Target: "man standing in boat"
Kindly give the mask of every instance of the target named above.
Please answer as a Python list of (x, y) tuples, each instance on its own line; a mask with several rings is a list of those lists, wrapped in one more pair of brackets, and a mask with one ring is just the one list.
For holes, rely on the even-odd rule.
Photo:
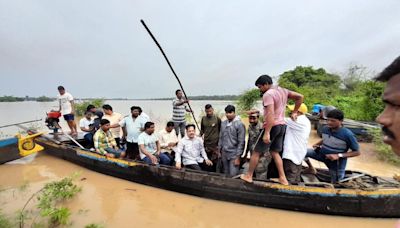
[(201, 122), (201, 128), (200, 133), (203, 137), (205, 150), (209, 159), (213, 162), (213, 166), (207, 171), (216, 172), (217, 170), (217, 164), (220, 157), (220, 153), (218, 147), (219, 136), (221, 125), (221, 120), (218, 116), (214, 114), (214, 110), (210, 103), (205, 106), (205, 110), (206, 116), (202, 117)]
[(222, 121), (218, 145), (218, 147), (221, 153), (221, 157), (224, 171), (225, 175), (229, 177), (233, 177), (239, 173), (240, 158), (244, 150), (245, 142), (245, 127), (240, 118), (235, 112), (235, 108), (232, 104), (225, 107), (225, 113), (227, 120)]
[(180, 140), (178, 144), (177, 149), (175, 156), (175, 160), (176, 164), (175, 165), (177, 169), (181, 169), (183, 164), (186, 168), (198, 170), (203, 170), (207, 166), (211, 166), (214, 164), (208, 158), (204, 148), (203, 141), (201, 138), (196, 136), (196, 130), (195, 125), (189, 123), (186, 127), (187, 134), (184, 138)]
[(67, 122), (71, 132), (69, 133), (73, 136), (77, 136), (77, 128), (76, 124), (74, 120), (75, 109), (74, 104), (74, 99), (72, 95), (70, 93), (66, 92), (64, 87), (62, 86), (58, 86), (58, 90), (59, 94), (57, 98), (59, 102), (59, 107), (58, 111), (62, 113), (64, 118)]
[(262, 75), (256, 80), (255, 84), (263, 95), (264, 119), (264, 129), (262, 133), (262, 137), (258, 142), (250, 159), (249, 171), (245, 174), (241, 175), (241, 179), (251, 183), (254, 171), (258, 163), (260, 154), (270, 151), (270, 152), (278, 170), (279, 176), (279, 180), (280, 184), (289, 185), (284, 172), (282, 159), (280, 153), (283, 149), (283, 141), (286, 127), (284, 119), (286, 106), (288, 99), (295, 101), (295, 107), (290, 117), (295, 121), (297, 118), (298, 110), (303, 101), (303, 95), (278, 86), (274, 86), (271, 77), (267, 75)]
[[(113, 107), (107, 104), (106, 104), (102, 106), (102, 107), (104, 114), (105, 115), (101, 118), (103, 119), (107, 119), (109, 120), (111, 125), (114, 125), (119, 123), (123, 118), (122, 114), (113, 111)], [(121, 127), (119, 126), (117, 127), (111, 128), (110, 130), (114, 136), (118, 147), (121, 148), (121, 139), (120, 141), (121, 133)]]
[(173, 100), (173, 113), (172, 120), (174, 123), (176, 135), (178, 136), (180, 131), (180, 134), (182, 139), (185, 135), (185, 128), (186, 124), (185, 115), (186, 112), (192, 112), (187, 108), (185, 104), (189, 102), (186, 98), (183, 97), (183, 93), (179, 88), (175, 93), (177, 98)]
[(384, 135), (383, 142), (391, 146), (393, 152), (400, 156), (400, 56), (399, 56), (377, 76), (376, 80), (383, 82), (387, 82), (386, 87), (383, 94), (383, 100), (385, 104), (385, 108), (383, 112), (377, 117), (376, 121), (382, 125), (383, 125), (382, 130)]
[[(322, 130), (322, 140), (313, 145), (313, 148), (307, 150), (306, 156), (325, 163), (329, 170), (331, 177), (331, 182), (334, 183), (344, 178), (345, 174), (345, 170), (347, 162), (347, 158), (358, 156), (360, 155), (359, 149), (359, 145), (356, 138), (353, 133), (342, 125), (344, 119), (344, 115), (342, 111), (337, 109), (330, 111), (327, 115), (327, 126), (324, 126)], [(316, 173), (310, 162), (306, 162), (310, 167), (311, 172)], [(352, 152), (348, 152), (350, 148)]]

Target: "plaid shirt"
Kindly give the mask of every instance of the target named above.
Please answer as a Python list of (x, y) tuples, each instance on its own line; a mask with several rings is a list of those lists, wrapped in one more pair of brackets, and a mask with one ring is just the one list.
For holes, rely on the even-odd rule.
[(104, 154), (108, 153), (104, 150), (107, 148), (112, 148), (116, 146), (117, 146), (116, 142), (113, 135), (110, 131), (104, 132), (100, 127), (100, 129), (96, 131), (95, 135), (93, 137), (94, 145), (95, 149), (100, 151), (100, 153), (104, 155)]

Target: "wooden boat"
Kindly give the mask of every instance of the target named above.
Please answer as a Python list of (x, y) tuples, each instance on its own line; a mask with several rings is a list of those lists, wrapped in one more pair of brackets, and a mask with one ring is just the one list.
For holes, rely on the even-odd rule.
[[(41, 138), (37, 138), (36, 142), (45, 148), (44, 152), (50, 155), (58, 157), (95, 171), (101, 173), (139, 183), (164, 189), (196, 196), (225, 201), (265, 207), (324, 214), (367, 217), (390, 217), (400, 218), (400, 186), (398, 182), (378, 177), (374, 177), (361, 172), (347, 171), (346, 176), (347, 181), (333, 185), (327, 182), (330, 178), (327, 170), (319, 169), (317, 175), (302, 175), (304, 182), (297, 185), (284, 186), (275, 182), (257, 180), (250, 184), (237, 179), (228, 178), (220, 174), (186, 169), (178, 170), (173, 167), (158, 165), (150, 165), (137, 161), (109, 158), (75, 146), (73, 142), (65, 138), (57, 138), (60, 144)], [(0, 156), (5, 156), (2, 152)]]

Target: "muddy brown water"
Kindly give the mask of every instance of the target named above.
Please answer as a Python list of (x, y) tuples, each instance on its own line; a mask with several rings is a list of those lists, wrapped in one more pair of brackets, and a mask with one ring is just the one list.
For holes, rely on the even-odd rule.
[[(81, 172), (77, 182), (84, 189), (76, 197), (67, 203), (68, 207), (73, 211), (72, 220), (72, 227), (83, 227), (90, 223), (102, 224), (108, 227), (244, 227), (360, 227), (364, 228), (371, 227), (395, 227), (396, 219), (357, 218), (338, 216), (331, 216), (264, 208), (206, 199), (145, 186), (94, 172), (60, 159), (42, 153), (36, 156), (31, 163), (23, 164), (8, 164), (0, 166), (0, 191), (0, 203), (3, 213), (11, 214), (22, 208), (27, 199), (47, 182), (70, 175), (74, 172)], [(400, 169), (377, 160), (373, 152), (373, 144), (361, 144), (363, 155), (357, 158), (349, 159), (349, 168), (364, 171), (378, 175), (391, 176), (395, 173), (400, 173)], [(310, 145), (318, 140), (314, 131), (310, 141)], [(28, 183), (27, 189), (21, 191), (19, 186)], [(324, 165), (315, 163), (317, 167)]]

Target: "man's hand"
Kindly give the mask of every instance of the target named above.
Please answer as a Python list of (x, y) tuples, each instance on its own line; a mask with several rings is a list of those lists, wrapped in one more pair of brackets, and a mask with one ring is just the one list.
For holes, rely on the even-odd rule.
[(180, 170), (181, 168), (181, 163), (180, 162), (176, 162), (175, 167)]
[(270, 133), (269, 132), (265, 132), (263, 136), (263, 142), (267, 144), (269, 144), (271, 142), (270, 139)]
[(298, 116), (298, 112), (294, 112), (294, 110), (291, 114), (291, 116), (290, 116), (293, 121), (296, 121)]
[(177, 145), (177, 143), (175, 142), (170, 142), (172, 143), (168, 143), (168, 147), (172, 147), (171, 148)]
[(108, 153), (106, 153), (105, 156), (110, 158), (114, 158), (115, 157), (114, 154)]
[(208, 159), (206, 161), (205, 159), (206, 165), (211, 166), (213, 165), (212, 161)]
[(312, 144), (313, 149), (316, 149), (322, 146), (318, 144), (314, 144), (313, 146)]
[(235, 167), (236, 166), (239, 166), (240, 164), (240, 156), (236, 158), (234, 162)]
[(157, 164), (158, 162), (158, 160), (156, 156), (152, 155), (150, 155), (150, 158), (152, 162), (152, 164)]
[(329, 154), (325, 155), (327, 159), (331, 160), (332, 161), (338, 160), (339, 158), (338, 154)]

